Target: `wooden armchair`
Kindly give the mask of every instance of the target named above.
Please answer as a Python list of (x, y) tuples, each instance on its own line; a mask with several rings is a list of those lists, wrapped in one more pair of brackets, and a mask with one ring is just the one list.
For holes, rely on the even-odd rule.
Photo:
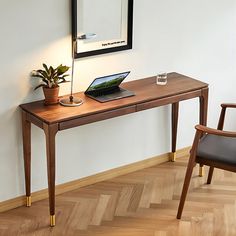
[(195, 126), (196, 132), (194, 140), (190, 154), (190, 158), (188, 164), (181, 196), (177, 215), (177, 219), (181, 219), (183, 208), (185, 203), (186, 197), (190, 182), (194, 166), (198, 163), (201, 165), (206, 165), (210, 167), (207, 181), (207, 185), (211, 183), (213, 172), (215, 167), (221, 169), (236, 172), (236, 132), (231, 132), (223, 131), (224, 121), (225, 120), (226, 108), (236, 108), (236, 104), (222, 104), (221, 106), (222, 108), (218, 125), (218, 129), (213, 129), (200, 125)]

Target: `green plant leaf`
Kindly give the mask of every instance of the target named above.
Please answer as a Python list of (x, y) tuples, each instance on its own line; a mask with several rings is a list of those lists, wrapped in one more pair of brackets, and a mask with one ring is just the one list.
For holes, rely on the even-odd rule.
[(37, 88), (43, 87), (46, 85), (44, 84), (40, 84), (34, 88), (34, 90), (39, 89)]
[(36, 71), (41, 74), (45, 79), (49, 79), (49, 76), (46, 72), (46, 71), (40, 69)]
[(69, 82), (71, 81), (65, 81), (67, 80), (58, 82), (58, 84), (60, 84)]
[(43, 80), (44, 78), (42, 75), (38, 74), (33, 74), (35, 75), (30, 75), (34, 78), (39, 78)]
[(48, 80), (44, 78), (42, 80), (48, 87)]
[(43, 63), (43, 66), (46, 72), (49, 73), (49, 70), (46, 64)]
[(52, 76), (52, 78), (59, 76), (58, 75), (57, 69), (54, 69)]
[(65, 77), (64, 76), (60, 76), (59, 79), (60, 83), (61, 81), (65, 82), (69, 82), (71, 81), (67, 81)]
[(65, 74), (67, 75), (63, 75), (62, 77), (67, 77), (71, 75), (69, 74)]
[(57, 67), (57, 69), (58, 75), (62, 75), (69, 70), (70, 67), (61, 65)]
[(57, 68), (53, 68), (52, 66), (47, 66), (44, 62), (43, 64), (43, 68), (45, 69), (41, 69), (33, 71), (32, 72), (32, 77), (40, 78), (43, 83), (39, 85), (34, 89), (36, 89), (43, 86), (46, 86), (50, 88), (59, 86), (58, 85), (58, 84), (63, 83), (69, 82), (70, 81), (66, 81), (65, 77), (69, 76), (69, 74), (65, 74), (69, 69), (71, 67), (65, 66), (64, 67), (61, 63)]
[(54, 69), (51, 65), (49, 68), (49, 76), (52, 80), (53, 79), (54, 71)]

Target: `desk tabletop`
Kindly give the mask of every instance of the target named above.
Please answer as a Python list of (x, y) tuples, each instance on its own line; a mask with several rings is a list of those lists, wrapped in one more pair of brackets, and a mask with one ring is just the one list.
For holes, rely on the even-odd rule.
[(208, 84), (180, 74), (176, 73), (168, 73), (168, 83), (164, 86), (156, 84), (156, 77), (151, 77), (132, 81), (123, 83), (121, 87), (135, 92), (135, 96), (125, 98), (104, 103), (100, 103), (84, 95), (83, 91), (73, 95), (80, 97), (84, 102), (81, 106), (77, 107), (65, 107), (58, 104), (57, 105), (45, 106), (43, 100), (20, 105), (21, 108), (25, 111), (36, 117), (42, 121), (48, 123), (48, 124), (57, 123), (90, 115), (100, 113), (134, 105), (140, 104), (145, 102), (159, 99), (193, 91), (208, 87)]

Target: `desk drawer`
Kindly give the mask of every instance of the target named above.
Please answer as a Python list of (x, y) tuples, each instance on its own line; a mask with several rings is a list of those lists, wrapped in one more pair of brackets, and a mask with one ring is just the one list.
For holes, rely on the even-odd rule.
[(179, 94), (164, 98), (150, 101), (138, 104), (137, 105), (137, 111), (140, 111), (157, 107), (174, 103), (189, 99), (202, 96), (201, 95), (201, 90), (195, 90), (197, 91), (186, 92), (188, 93)]
[(103, 112), (82, 117), (59, 123), (59, 130), (63, 130), (79, 126), (91, 123), (108, 119), (124, 115), (136, 112), (136, 105), (131, 105), (133, 106), (126, 107), (108, 111)]

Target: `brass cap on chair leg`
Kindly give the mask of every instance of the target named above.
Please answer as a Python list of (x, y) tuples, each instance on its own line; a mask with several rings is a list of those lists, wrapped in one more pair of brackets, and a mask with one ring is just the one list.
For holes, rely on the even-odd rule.
[(54, 227), (56, 223), (55, 220), (55, 215), (50, 215), (50, 226), (53, 227)]
[(32, 202), (31, 196), (26, 196), (26, 206), (29, 207), (31, 206)]
[(171, 154), (170, 152), (170, 161), (175, 162), (176, 160), (176, 156), (177, 156), (176, 152), (172, 152)]
[(200, 165), (199, 170), (199, 177), (203, 177), (204, 175), (204, 167), (201, 167)]

